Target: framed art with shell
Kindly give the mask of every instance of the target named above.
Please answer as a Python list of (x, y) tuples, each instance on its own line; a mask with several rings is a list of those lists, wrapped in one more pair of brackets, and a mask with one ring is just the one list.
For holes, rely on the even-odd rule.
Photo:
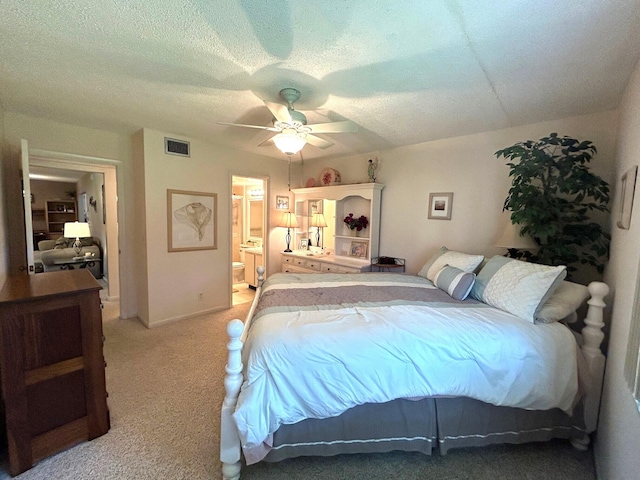
[(168, 248), (169, 252), (217, 249), (217, 194), (169, 189), (167, 193), (167, 214)]

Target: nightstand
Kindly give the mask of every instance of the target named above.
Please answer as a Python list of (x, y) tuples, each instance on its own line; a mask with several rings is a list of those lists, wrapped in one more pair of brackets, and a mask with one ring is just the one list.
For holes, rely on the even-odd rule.
[(377, 257), (371, 259), (371, 272), (384, 272), (405, 273), (405, 259), (400, 258), (388, 257)]

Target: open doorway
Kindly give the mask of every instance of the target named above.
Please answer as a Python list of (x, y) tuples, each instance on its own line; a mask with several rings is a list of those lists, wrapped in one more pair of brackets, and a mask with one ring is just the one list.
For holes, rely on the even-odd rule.
[(267, 183), (265, 178), (256, 178), (232, 175), (232, 184), (231, 252), (232, 290), (232, 305), (235, 305), (252, 301), (257, 284), (257, 278), (256, 267), (265, 265), (266, 237), (266, 224), (267, 210), (266, 199)]
[[(67, 191), (72, 192), (75, 214), (78, 220), (88, 220), (93, 226), (92, 235), (100, 239), (100, 253), (101, 259), (99, 269), (93, 268), (102, 274), (99, 280), (103, 287), (101, 298), (117, 303), (120, 307), (120, 269), (117, 186), (117, 171), (120, 167), (120, 162), (106, 159), (32, 149), (29, 153), (30, 184), (34, 177), (38, 180), (45, 180), (56, 176), (70, 180), (71, 186)], [(51, 226), (44, 226), (51, 238)], [(53, 236), (59, 236), (59, 230), (53, 232)], [(46, 201), (46, 197), (40, 200)], [(50, 195), (45, 193), (45, 197)], [(45, 222), (47, 217), (45, 212)]]

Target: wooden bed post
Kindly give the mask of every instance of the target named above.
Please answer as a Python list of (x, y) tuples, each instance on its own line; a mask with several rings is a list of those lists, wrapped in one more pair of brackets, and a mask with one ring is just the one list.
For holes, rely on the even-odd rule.
[(264, 276), (265, 270), (264, 266), (258, 266), (256, 270), (257, 270), (257, 286), (260, 287), (261, 287), (264, 281)]
[(228, 358), (225, 369), (226, 373), (224, 383), (226, 392), (221, 411), (220, 454), (222, 465), (223, 480), (239, 480), (241, 471), (241, 444), (233, 414), (235, 410), (239, 393), (243, 380), (242, 348), (254, 313), (264, 280), (265, 266), (257, 266), (257, 289), (245, 323), (238, 319), (231, 320), (226, 327), (229, 340), (227, 344)]
[(602, 329), (605, 325), (603, 319), (603, 310), (605, 306), (604, 298), (609, 292), (609, 286), (602, 282), (591, 282), (588, 287), (591, 297), (588, 302), (589, 307), (585, 320), (586, 325), (582, 330), (583, 342), (582, 351), (590, 370), (591, 375), (590, 379), (591, 383), (590, 388), (585, 400), (585, 417), (586, 429), (589, 434), (596, 430), (601, 396), (605, 365), (605, 357), (601, 351), (601, 344), (604, 339)]
[(223, 480), (238, 480), (240, 476), (241, 465), (240, 461), (241, 447), (236, 425), (233, 416), (243, 378), (242, 373), (243, 366), (241, 356), (242, 342), (240, 338), (245, 327), (241, 320), (235, 319), (228, 323), (227, 330), (230, 340), (227, 345), (228, 353), (228, 361), (225, 369), (226, 373), (224, 382), (226, 394), (222, 406), (221, 415), (220, 457), (222, 464)]
[(601, 350), (601, 344), (604, 339), (602, 329), (605, 325), (603, 319), (603, 310), (605, 306), (604, 298), (609, 292), (609, 286), (602, 282), (592, 282), (587, 286), (591, 297), (588, 301), (588, 311), (584, 321), (586, 326), (581, 331), (583, 342), (581, 349), (590, 373), (590, 386), (584, 400), (584, 418), (587, 435), (586, 433), (582, 439), (574, 438), (569, 442), (578, 450), (586, 450), (590, 442), (589, 433), (595, 432), (597, 426), (605, 365), (605, 357)]

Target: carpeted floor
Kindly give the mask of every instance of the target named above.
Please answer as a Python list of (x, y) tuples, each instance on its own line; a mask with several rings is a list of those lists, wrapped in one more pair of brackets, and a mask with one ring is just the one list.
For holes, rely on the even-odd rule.
[[(103, 311), (111, 430), (106, 435), (50, 457), (16, 478), (25, 480), (142, 479), (221, 479), (218, 457), (219, 411), (223, 396), (223, 380), (226, 349), (225, 324), (232, 318), (244, 318), (250, 304), (240, 305), (220, 313), (148, 330), (135, 320), (117, 319), (117, 305), (106, 301)], [(451, 480), (517, 480), (522, 479), (595, 480), (592, 452), (577, 452), (566, 441), (550, 443), (455, 450), (444, 456), (398, 453), (296, 459), (274, 464), (264, 463), (243, 468), (242, 478), (263, 480), (358, 479), (371, 480), (397, 478), (408, 480), (426, 479)], [(9, 479), (6, 452), (2, 453), (0, 467), (0, 479)]]

